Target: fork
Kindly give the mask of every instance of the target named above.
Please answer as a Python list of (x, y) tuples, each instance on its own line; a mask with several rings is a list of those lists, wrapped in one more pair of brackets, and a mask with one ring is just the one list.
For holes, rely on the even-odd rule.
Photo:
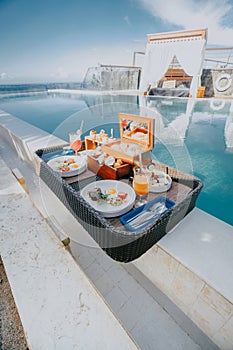
[(135, 219), (134, 217), (133, 219), (128, 221), (129, 224), (135, 226), (139, 226), (142, 224), (146, 221), (149, 220), (158, 214), (161, 214), (166, 208), (165, 204), (160, 202), (161, 203), (156, 202), (155, 204), (148, 208), (149, 209), (144, 210), (137, 215)]

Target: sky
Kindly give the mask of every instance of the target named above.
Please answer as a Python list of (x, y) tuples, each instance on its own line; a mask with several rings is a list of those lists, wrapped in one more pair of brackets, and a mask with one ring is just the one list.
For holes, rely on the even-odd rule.
[[(79, 82), (83, 81), (88, 68), (100, 64), (123, 65), (132, 65), (134, 51), (145, 51), (147, 39), (147, 34), (189, 29), (195, 29), (208, 28), (208, 45), (221, 46), (233, 46), (233, 0), (119, 0), (115, 1), (105, 0), (0, 0), (0, 84), (6, 84), (38, 82), (57, 82), (68, 81)], [(136, 65), (142, 65), (144, 56), (136, 55)]]

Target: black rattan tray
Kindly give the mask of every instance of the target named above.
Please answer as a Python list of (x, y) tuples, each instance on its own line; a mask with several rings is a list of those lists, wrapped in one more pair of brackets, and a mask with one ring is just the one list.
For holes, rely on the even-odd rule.
[(156, 165), (167, 172), (172, 178), (174, 189), (165, 195), (177, 203), (158, 219), (144, 228), (136, 232), (128, 231), (124, 226), (119, 224), (120, 222), (119, 218), (109, 219), (103, 217), (80, 196), (79, 191), (89, 183), (100, 179), (95, 174), (88, 172), (89, 176), (78, 179), (72, 183), (67, 183), (67, 181), (54, 172), (47, 164), (43, 157), (49, 153), (60, 150), (61, 147), (53, 147), (36, 150), (36, 156), (40, 158), (40, 177), (55, 194), (65, 206), (105, 252), (114, 260), (127, 263), (139, 257), (149, 249), (164, 236), (195, 207), (195, 203), (202, 188), (203, 184), (201, 180), (191, 175), (181, 172), (174, 168), (158, 163)]

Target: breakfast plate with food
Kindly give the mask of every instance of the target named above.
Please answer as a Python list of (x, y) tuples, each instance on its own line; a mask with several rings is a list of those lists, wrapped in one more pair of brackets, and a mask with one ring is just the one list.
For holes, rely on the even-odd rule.
[(170, 176), (164, 172), (160, 170), (157, 170), (155, 164), (151, 162), (147, 167), (147, 170), (151, 173), (151, 177), (150, 192), (161, 193), (159, 192), (164, 192), (169, 190), (172, 184), (172, 180)]
[(151, 179), (150, 192), (153, 192), (158, 193), (167, 191), (170, 189), (172, 182), (172, 180), (170, 176), (164, 172), (159, 170), (156, 170), (151, 172)]
[(60, 156), (49, 160), (47, 164), (55, 171), (63, 177), (68, 177), (75, 176), (82, 173), (86, 170), (87, 166), (87, 160), (85, 156)]
[(89, 184), (82, 189), (80, 193), (83, 198), (96, 210), (105, 217), (114, 217), (119, 216), (129, 211), (133, 207), (135, 200), (136, 195), (133, 189), (127, 184), (123, 182), (114, 180), (101, 180)]

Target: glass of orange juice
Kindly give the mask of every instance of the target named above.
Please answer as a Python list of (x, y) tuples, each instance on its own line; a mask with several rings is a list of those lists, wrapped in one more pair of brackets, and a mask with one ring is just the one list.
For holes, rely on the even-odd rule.
[(150, 184), (151, 178), (151, 173), (146, 170), (145, 168), (141, 167), (136, 167), (133, 169), (134, 171), (133, 186), (134, 190), (138, 197), (135, 203), (135, 206), (138, 207), (146, 203), (147, 202), (147, 198), (149, 191)]

